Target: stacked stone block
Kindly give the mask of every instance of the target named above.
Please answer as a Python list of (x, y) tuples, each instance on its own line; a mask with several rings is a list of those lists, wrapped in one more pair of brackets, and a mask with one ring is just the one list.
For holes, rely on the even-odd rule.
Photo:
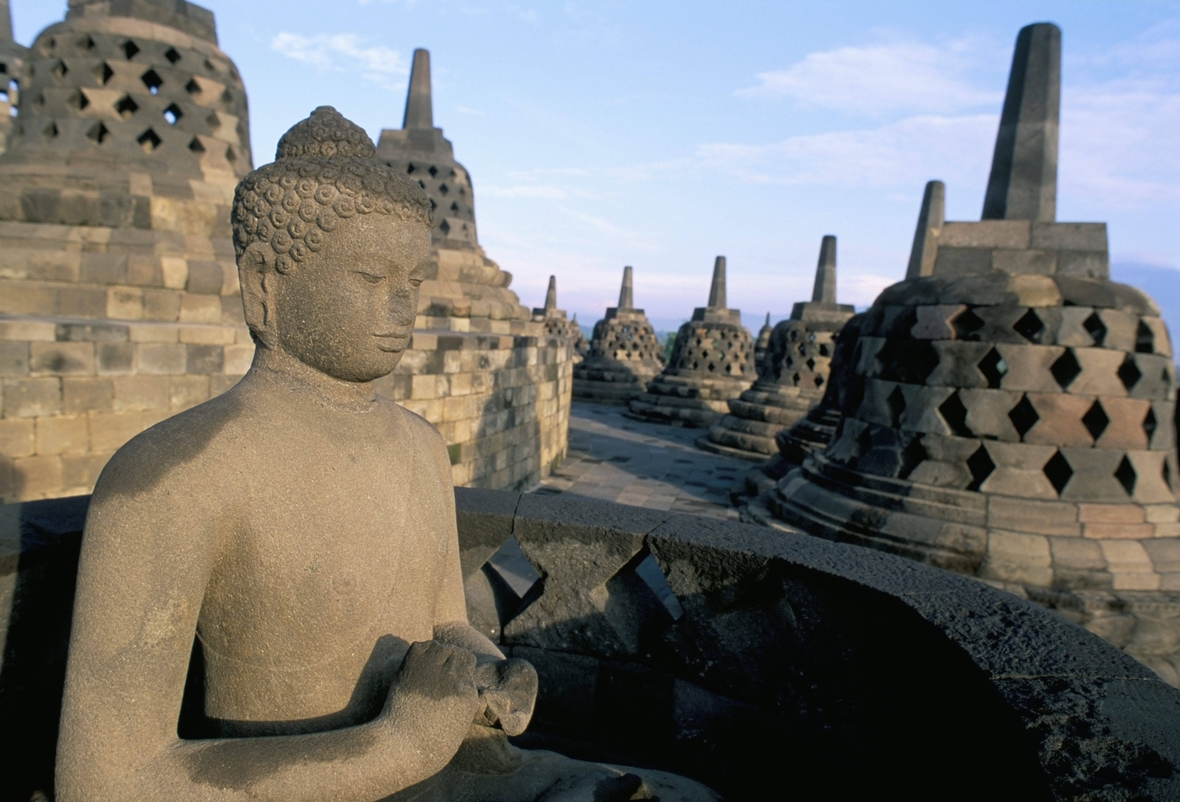
[(245, 93), (233, 63), (217, 48), (212, 14), (188, 3), (145, 2), (132, 6), (74, 0), (65, 21), (43, 30), (30, 49), (19, 79), (22, 91), (9, 146), (0, 164), (0, 499), (15, 500), (87, 492), (112, 452), (143, 428), (225, 390), (247, 370), (253, 350), (243, 319), (227, 213), (236, 181), (250, 169)]
[(377, 146), (377, 158), (416, 179), (431, 201), (435, 219), (430, 270), (421, 288), (414, 338), (396, 373), (380, 382), (380, 391), (434, 423), (448, 442), (455, 485), (502, 489), (528, 487), (543, 478), (564, 458), (567, 447), (573, 345), (568, 337), (550, 334), (509, 288), (512, 276), (487, 257), (478, 242), (471, 182), (467, 170), (454, 159), (452, 145), (434, 125), (428, 51), (415, 50), (402, 130), (383, 130)]
[(605, 317), (595, 324), (589, 350), (584, 360), (574, 368), (573, 397), (600, 403), (626, 404), (641, 394), (647, 383), (663, 370), (663, 350), (643, 310), (634, 308), (632, 267), (625, 266), (618, 305), (607, 309)]
[(884, 291), (864, 317), (841, 421), (833, 443), (779, 482), (768, 503), (783, 520), (816, 534), (885, 549), (989, 580), (1055, 608), (1141, 659), (1174, 684), (1180, 683), (1180, 508), (1177, 504), (1174, 365), (1169, 337), (1156, 305), (1141, 291), (1109, 281), (1105, 225), (1054, 222), (1059, 30), (1044, 23), (1021, 31), (982, 222), (943, 223), (943, 187), (935, 181), (927, 188), (907, 280)]
[(755, 379), (753, 341), (748, 330), (740, 323), (740, 311), (726, 306), (726, 261), (724, 256), (717, 256), (715, 264), (708, 306), (695, 309), (691, 320), (679, 328), (667, 366), (661, 373), (649, 382), (645, 392), (629, 403), (631, 414), (644, 419), (693, 427), (709, 427), (728, 411), (727, 401), (747, 389)]
[(853, 306), (836, 304), (836, 237), (829, 235), (823, 238), (811, 301), (796, 303), (788, 320), (780, 322), (771, 333), (762, 368), (753, 387), (728, 401), (729, 413), (710, 428), (708, 436), (698, 439), (697, 445), (706, 450), (760, 462), (776, 452), (775, 436), (806, 414), (824, 396), (837, 333), (854, 312)]

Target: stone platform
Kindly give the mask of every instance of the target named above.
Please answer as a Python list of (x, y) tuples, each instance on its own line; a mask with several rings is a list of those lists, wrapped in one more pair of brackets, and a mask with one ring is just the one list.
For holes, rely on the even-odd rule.
[(749, 467), (743, 461), (700, 452), (693, 444), (695, 434), (689, 429), (635, 420), (624, 416), (623, 408), (574, 400), (571, 408), (568, 458), (532, 492), (536, 494), (609, 501), (656, 510), (690, 513), (718, 519), (738, 520), (738, 513), (729, 503), (729, 491)]

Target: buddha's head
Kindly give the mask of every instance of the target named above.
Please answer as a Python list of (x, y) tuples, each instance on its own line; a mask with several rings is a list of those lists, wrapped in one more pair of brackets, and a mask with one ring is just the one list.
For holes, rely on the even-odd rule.
[(432, 226), (429, 198), (415, 182), (375, 159), (375, 147), (364, 131), (329, 107), (320, 107), (281, 137), (275, 161), (248, 174), (237, 187), (231, 214), (246, 322), (258, 347), (283, 351), (323, 373), (345, 381), (366, 382), (391, 373), (410, 341), (417, 309), (419, 285), (426, 276)]

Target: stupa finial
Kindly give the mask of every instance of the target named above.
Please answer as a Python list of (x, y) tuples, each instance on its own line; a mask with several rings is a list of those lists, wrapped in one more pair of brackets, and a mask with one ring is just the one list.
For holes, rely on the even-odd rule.
[(945, 184), (940, 181), (929, 181), (926, 186), (914, 237), (909, 264), (907, 269), (906, 281), (933, 274), (938, 248), (939, 237), (945, 220)]
[(832, 235), (825, 235), (822, 239), (811, 302), (830, 304), (836, 303), (836, 237)]
[(430, 56), (428, 50), (419, 48), (414, 51), (403, 125), (403, 129), (433, 129), (431, 77), (430, 73)]
[(713, 275), (708, 304), (708, 308), (727, 308), (726, 273), (726, 256), (718, 255), (715, 260)]
[(633, 271), (631, 266), (625, 266), (623, 275), (618, 304), (618, 309), (629, 309), (634, 308), (633, 293)]
[(982, 219), (1011, 219), (1050, 222), (1055, 220), (1061, 65), (1061, 30), (1053, 23), (1038, 23), (1024, 27), (1018, 35), (982, 215)]
[(547, 293), (544, 307), (546, 314), (557, 309), (557, 299), (556, 276), (550, 275)]

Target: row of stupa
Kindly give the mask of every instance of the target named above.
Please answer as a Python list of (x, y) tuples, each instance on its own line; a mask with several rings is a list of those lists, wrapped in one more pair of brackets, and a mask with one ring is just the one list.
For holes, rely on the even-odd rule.
[(1180, 509), (1178, 494), (1176, 378), (1170, 339), (1155, 302), (1133, 287), (1110, 281), (1106, 224), (1055, 222), (1062, 33), (1054, 24), (1040, 23), (1023, 28), (1017, 41), (980, 222), (945, 222), (945, 187), (936, 180), (926, 186), (905, 280), (884, 290), (869, 309), (848, 321), (836, 339), (829, 384), (820, 404), (777, 436), (778, 454), (748, 476), (746, 519), (904, 555), (981, 579), (1056, 610), (1148, 664), (1170, 683), (1180, 686)]
[[(0, 370), (3, 398), (0, 414), (0, 500), (13, 501), (88, 492), (110, 454), (140, 430), (231, 387), (249, 366), (254, 347), (243, 318), (228, 214), (236, 183), (252, 169), (246, 92), (234, 63), (218, 46), (213, 13), (183, 0), (70, 0), (65, 20), (43, 30), (27, 50), (12, 41), (8, 3), (0, 9), (0, 71), (14, 115), (0, 114), (0, 124), (12, 126), (0, 162)], [(486, 256), (478, 241), (471, 180), (433, 119), (428, 52), (415, 51), (402, 129), (382, 131), (377, 157), (417, 179), (431, 200), (435, 216), (430, 276), (423, 284), (413, 340), (396, 373), (382, 381), (380, 391), (435, 423), (448, 445), (456, 485), (502, 488), (530, 486), (544, 476), (566, 452), (572, 365), (569, 341), (552, 336), (509, 288), (512, 276)]]
[[(823, 239), (812, 302), (796, 304), (790, 319), (762, 330), (756, 343), (726, 302), (724, 257), (717, 258), (709, 303), (678, 331), (670, 360), (656, 374), (617, 384), (633, 415), (666, 423), (711, 427), (697, 446), (726, 455), (770, 459), (747, 475), (744, 518), (888, 551), (984, 579), (1061, 612), (1142, 660), (1173, 684), (1180, 685), (1180, 522), (1176, 384), (1170, 339), (1156, 303), (1139, 290), (1110, 281), (1106, 224), (1055, 222), (1061, 40), (1059, 28), (1045, 22), (1023, 28), (1017, 40), (981, 222), (945, 222), (945, 186), (934, 180), (926, 187), (905, 280), (886, 289), (865, 314), (835, 302), (835, 238)], [(610, 387), (599, 358), (592, 375), (587, 362), (575, 369), (575, 396), (595, 398), (595, 387)], [(617, 375), (625, 375), (626, 356), (602, 346), (597, 330), (590, 352), (604, 355)]]
[(836, 334), (853, 314), (853, 306), (836, 303), (836, 237), (823, 237), (811, 301), (796, 303), (789, 318), (771, 328), (769, 318), (755, 339), (741, 322), (739, 309), (727, 307), (726, 257), (716, 257), (708, 304), (698, 309), (677, 332), (668, 359), (642, 309), (634, 308), (632, 267), (625, 267), (618, 308), (613, 306), (595, 326), (585, 359), (574, 367), (573, 397), (599, 403), (626, 404), (630, 416), (676, 425), (708, 428), (708, 434), (697, 441), (701, 448), (746, 459), (762, 460), (776, 452), (775, 436), (813, 408), (824, 394)]

